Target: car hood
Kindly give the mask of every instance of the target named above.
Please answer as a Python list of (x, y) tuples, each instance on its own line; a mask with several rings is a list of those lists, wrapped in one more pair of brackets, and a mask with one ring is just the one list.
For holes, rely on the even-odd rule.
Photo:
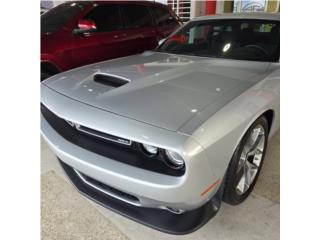
[[(59, 74), (43, 82), (48, 87), (68, 97), (92, 106), (123, 116), (173, 131), (177, 131), (189, 120), (197, 114), (201, 114), (208, 106), (214, 104), (214, 111), (218, 111), (222, 107), (263, 78), (266, 74), (269, 65), (268, 63), (218, 59), (178, 55), (155, 52), (145, 52), (143, 54), (97, 63)], [(116, 86), (108, 81), (99, 81), (99, 76), (105, 76), (120, 80), (115, 84), (120, 86)]]

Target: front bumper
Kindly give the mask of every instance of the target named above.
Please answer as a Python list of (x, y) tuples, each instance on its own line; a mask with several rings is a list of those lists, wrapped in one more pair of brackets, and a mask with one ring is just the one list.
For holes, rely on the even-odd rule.
[(195, 231), (208, 222), (211, 218), (215, 216), (218, 211), (220, 206), (221, 196), (222, 192), (218, 191), (212, 199), (202, 206), (196, 209), (179, 214), (175, 214), (161, 209), (138, 207), (132, 205), (115, 199), (91, 187), (83, 182), (74, 169), (60, 160), (61, 165), (67, 175), (73, 184), (80, 193), (97, 203), (107, 208), (133, 220), (150, 227), (163, 232), (180, 235), (189, 233)]

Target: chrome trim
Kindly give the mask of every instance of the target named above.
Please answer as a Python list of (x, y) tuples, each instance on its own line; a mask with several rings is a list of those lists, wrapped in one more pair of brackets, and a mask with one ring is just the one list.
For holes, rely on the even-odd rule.
[[(122, 144), (130, 146), (132, 144), (131, 140), (127, 139), (129, 140), (125, 139), (129, 142), (127, 142), (123, 139), (119, 137), (115, 136), (114, 137), (119, 139), (115, 140), (101, 135), (90, 132), (83, 129), (81, 125), (77, 124), (75, 124), (76, 129), (80, 131), (96, 137), (98, 137), (106, 140), (111, 141)], [(121, 141), (122, 140), (124, 141)]]
[(186, 211), (182, 209), (177, 209), (166, 206), (165, 208), (164, 206), (164, 209), (170, 212), (178, 215), (183, 213)]
[(85, 178), (82, 174), (75, 169), (73, 169), (75, 172), (84, 183), (92, 187), (101, 192), (117, 199), (136, 206), (141, 206), (141, 204), (136, 202), (131, 201), (127, 199), (120, 197), (119, 196), (112, 193), (93, 184), (87, 180)]
[(74, 127), (76, 125), (74, 123), (68, 120), (64, 120), (71, 126)]
[[(72, 122), (68, 120), (65, 120), (69, 125), (76, 128), (77, 130), (93, 136), (104, 139), (110, 141), (125, 145), (130, 146), (132, 145), (132, 141), (128, 139), (123, 139), (120, 137), (112, 135), (113, 136), (118, 139), (116, 140), (112, 139), (102, 135), (96, 134), (94, 133), (83, 129), (81, 125), (77, 123)], [(104, 133), (107, 134), (108, 136), (108, 133)], [(97, 131), (96, 129), (95, 131)]]

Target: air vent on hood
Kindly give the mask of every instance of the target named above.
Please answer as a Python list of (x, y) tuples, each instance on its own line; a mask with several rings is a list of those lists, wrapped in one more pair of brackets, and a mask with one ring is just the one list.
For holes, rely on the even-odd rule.
[(130, 81), (116, 76), (105, 74), (95, 74), (93, 78), (94, 81), (111, 87), (119, 87), (128, 83)]

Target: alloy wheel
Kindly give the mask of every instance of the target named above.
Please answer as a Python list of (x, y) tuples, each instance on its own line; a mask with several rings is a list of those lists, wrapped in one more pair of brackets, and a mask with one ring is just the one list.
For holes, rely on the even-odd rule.
[(242, 195), (248, 190), (255, 179), (259, 170), (264, 153), (265, 148), (266, 136), (265, 131), (262, 125), (258, 125), (254, 128), (253, 128), (249, 136), (249, 137), (245, 143), (241, 153), (240, 158), (238, 163), (237, 172), (236, 171), (238, 182), (237, 180), (236, 190), (237, 194)]

